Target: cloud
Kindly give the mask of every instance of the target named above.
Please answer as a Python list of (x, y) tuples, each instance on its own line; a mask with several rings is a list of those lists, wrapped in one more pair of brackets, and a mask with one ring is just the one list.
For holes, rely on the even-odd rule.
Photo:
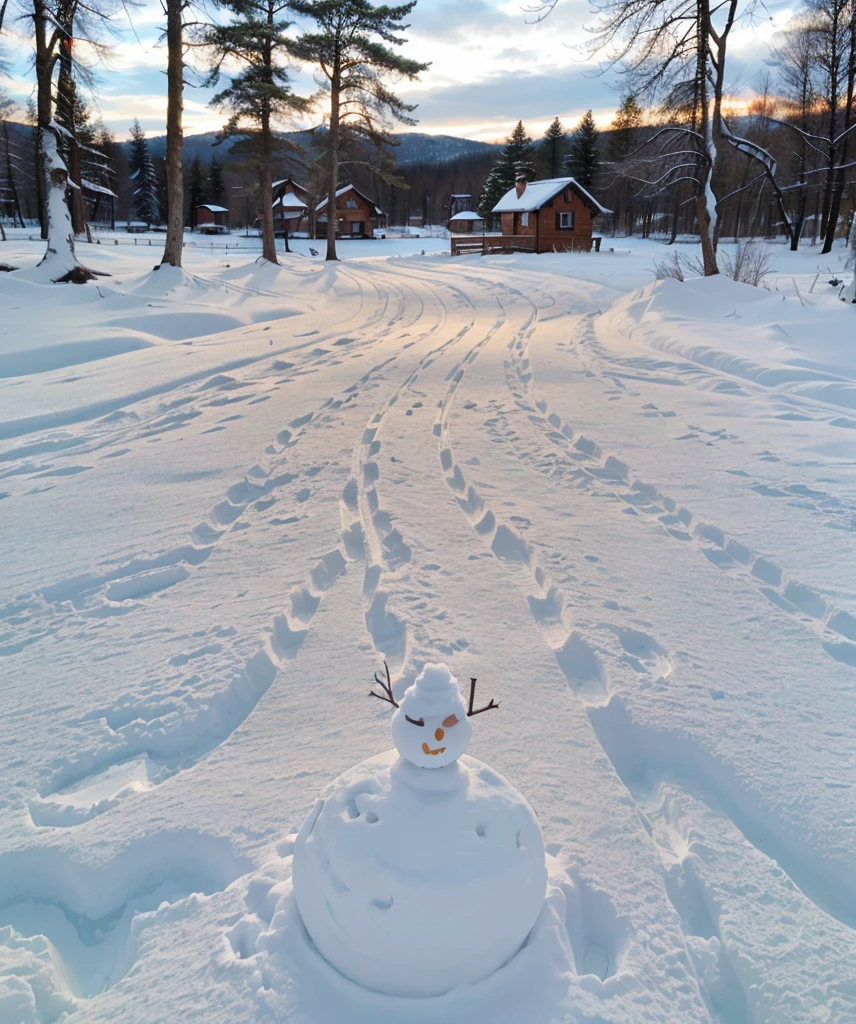
[(591, 76), (592, 69), (577, 65), (569, 68), (555, 67), (536, 72), (497, 73), (474, 83), (457, 83), (413, 92), (407, 96), (408, 100), (419, 104), (416, 114), (420, 121), (418, 130), (450, 132), (468, 130), (475, 137), (493, 139), (506, 135), (518, 120), (540, 132), (557, 115), (571, 128), (588, 109), (592, 109), (600, 123), (610, 121), (619, 102), (615, 91), (605, 77)]
[[(610, 122), (619, 103), (623, 82), (614, 72), (598, 77), (596, 65), (583, 57), (590, 37), (583, 29), (593, 16), (587, 0), (560, 0), (548, 18), (537, 25), (525, 10), (537, 0), (420, 0), (411, 15), (404, 53), (420, 61), (431, 61), (431, 67), (417, 83), (401, 82), (396, 88), (408, 102), (417, 103), (418, 131), (453, 134), (492, 141), (505, 137), (519, 118), (536, 137), (557, 114), (570, 129), (590, 107), (601, 127)], [(98, 70), (93, 114), (100, 116), (123, 139), (135, 115), (149, 134), (161, 134), (165, 129), (166, 95), (166, 48), (160, 40), (161, 14), (150, 7), (132, 14), (141, 42), (134, 37), (120, 13), (115, 22), (121, 33), (110, 68)], [(732, 41), (728, 92), (750, 96), (771, 36), (781, 22), (781, 18), (760, 26), (742, 25)], [(189, 135), (222, 127), (224, 114), (207, 106), (217, 89), (188, 87), (185, 92), (185, 132)], [(12, 80), (6, 83), (7, 90), (22, 103), (32, 93), (31, 44), (21, 37), (12, 53)], [(311, 68), (301, 68), (294, 73), (295, 91), (305, 96), (315, 92)]]

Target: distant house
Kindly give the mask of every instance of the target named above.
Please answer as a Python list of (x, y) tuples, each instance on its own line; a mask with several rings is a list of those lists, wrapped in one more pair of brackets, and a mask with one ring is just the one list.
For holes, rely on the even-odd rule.
[[(336, 236), (341, 237), (373, 238), (376, 230), (386, 227), (386, 216), (376, 204), (353, 185), (347, 185), (336, 191)], [(324, 199), (316, 206), (316, 238), (326, 238), (328, 218), (327, 210), (328, 200)]]
[(466, 234), (484, 230), (484, 220), (477, 212), (464, 210), (451, 217), (448, 224), (449, 232), (456, 234)]
[(311, 229), (309, 221), (312, 204), (312, 198), (308, 190), (289, 177), (273, 183), (273, 203), (274, 229), (276, 234), (303, 232)]
[(199, 232), (207, 234), (220, 234), (229, 233), (230, 229), (229, 222), (229, 210), (221, 206), (210, 204), (203, 204), (196, 207), (195, 213), (196, 219), (196, 228)]
[(555, 251), (590, 251), (592, 247), (594, 217), (611, 213), (572, 177), (551, 179), (529, 182), (524, 175), (519, 175), (515, 185), (496, 205), (492, 212), (500, 215), (502, 235), (521, 237), (531, 241), (534, 251), (539, 253)]

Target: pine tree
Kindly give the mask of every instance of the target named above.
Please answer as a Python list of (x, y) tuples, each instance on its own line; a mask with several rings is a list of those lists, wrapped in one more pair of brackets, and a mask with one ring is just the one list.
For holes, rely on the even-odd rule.
[(219, 4), (232, 14), (229, 24), (212, 26), (206, 38), (215, 52), (215, 64), (209, 81), (213, 84), (219, 76), (223, 61), (237, 63), (241, 69), (240, 75), (231, 79), (231, 85), (212, 98), (211, 105), (232, 112), (220, 138), (232, 137), (238, 140), (231, 153), (245, 156), (255, 165), (259, 178), (260, 204), (263, 244), (263, 259), (277, 263), (273, 220), (272, 165), (275, 146), (274, 126), (278, 121), (308, 109), (308, 101), (296, 95), (291, 89), (286, 61), (291, 42), (285, 34), (292, 23), (279, 18), (287, 4), (278, 0), (218, 0)]
[(196, 229), (197, 209), (199, 205), (206, 201), (206, 178), (199, 155), (197, 154), (191, 163), (188, 174), (189, 206), (189, 227)]
[(545, 132), (541, 145), (541, 162), (545, 169), (546, 176), (550, 178), (558, 178), (561, 174), (564, 160), (567, 137), (563, 126), (557, 115)]
[(148, 226), (159, 222), (159, 211), (157, 177), (149, 154), (146, 136), (136, 118), (130, 131), (131, 150), (129, 156), (129, 168), (133, 188), (135, 212), (138, 219)]
[(516, 164), (531, 164), (533, 152), (532, 139), (527, 134), (522, 122), (520, 120), (506, 139), (500, 154), (486, 179), (478, 205), (478, 211), (482, 217), (490, 217), (492, 209), (507, 192), (515, 186)]
[(429, 65), (406, 58), (391, 48), (406, 42), (400, 33), (407, 27), (402, 20), (415, 8), (416, 0), (397, 6), (375, 6), (367, 0), (290, 0), (288, 7), (297, 14), (314, 19), (317, 31), (303, 33), (291, 47), (297, 59), (317, 65), (329, 86), (329, 129), (323, 141), (328, 180), (327, 199), (327, 260), (336, 260), (336, 193), (341, 165), (349, 155), (363, 163), (371, 161), (375, 172), (386, 182), (400, 183), (389, 149), (397, 143), (388, 128), (394, 122), (412, 126), (418, 122), (410, 116), (416, 105), (405, 104), (384, 81), (390, 76), (415, 80)]
[(637, 143), (638, 130), (642, 125), (644, 114), (633, 95), (628, 95), (621, 103), (612, 122), (608, 154), (611, 162), (615, 165), (612, 169), (612, 183), (609, 187), (608, 201), (614, 212), (613, 231), (623, 222), (625, 235), (632, 235), (634, 226), (634, 206), (633, 197), (634, 189), (631, 184), (631, 179), (624, 174), (620, 166)]
[(643, 110), (638, 104), (634, 96), (629, 95), (623, 101), (616, 113), (611, 126), (612, 131), (610, 139), (609, 154), (610, 160), (619, 161), (625, 157), (632, 147), (634, 139), (634, 132), (642, 125), (643, 117)]
[(503, 158), (513, 171), (516, 163), (530, 163), (533, 156), (532, 138), (526, 133), (522, 120), (518, 122), (506, 140), (502, 153)]
[(480, 216), (486, 220), (490, 218), (494, 207), (509, 190), (507, 170), (504, 165), (496, 162), (485, 180), (481, 196), (478, 203), (477, 210)]
[(600, 147), (599, 134), (595, 125), (591, 110), (588, 110), (579, 123), (572, 139), (570, 152), (566, 161), (567, 172), (583, 187), (589, 189), (593, 187), (597, 178), (600, 162)]
[(215, 154), (212, 155), (208, 171), (208, 191), (210, 201), (218, 205), (223, 205), (225, 189), (222, 167), (217, 159)]

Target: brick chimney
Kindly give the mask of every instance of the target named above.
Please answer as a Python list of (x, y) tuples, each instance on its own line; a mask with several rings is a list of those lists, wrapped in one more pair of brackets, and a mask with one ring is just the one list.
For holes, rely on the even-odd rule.
[(526, 189), (528, 183), (534, 179), (534, 169), (531, 164), (524, 162), (517, 162), (515, 165), (515, 185), (516, 195), (519, 200), (522, 197)]

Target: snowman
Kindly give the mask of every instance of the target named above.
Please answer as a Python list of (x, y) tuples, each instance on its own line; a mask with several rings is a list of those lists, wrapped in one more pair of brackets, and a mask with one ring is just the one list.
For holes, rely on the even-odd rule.
[(395, 699), (387, 667), (385, 680), (375, 677), (383, 692), (371, 694), (395, 707), (391, 730), (395, 748), (352, 767), (326, 787), (297, 836), (293, 862), (294, 895), (301, 918), (319, 953), (342, 974), (368, 989), (397, 996), (429, 997), (484, 979), (507, 963), (523, 945), (542, 908), (547, 879), (542, 835), (535, 816), (523, 796), (497, 772), (465, 753), (473, 733), (470, 718), (500, 706), (493, 701), (474, 709), (476, 679), (471, 680), (468, 702), (465, 706), (457, 681), (445, 664), (427, 664), (399, 702)]

